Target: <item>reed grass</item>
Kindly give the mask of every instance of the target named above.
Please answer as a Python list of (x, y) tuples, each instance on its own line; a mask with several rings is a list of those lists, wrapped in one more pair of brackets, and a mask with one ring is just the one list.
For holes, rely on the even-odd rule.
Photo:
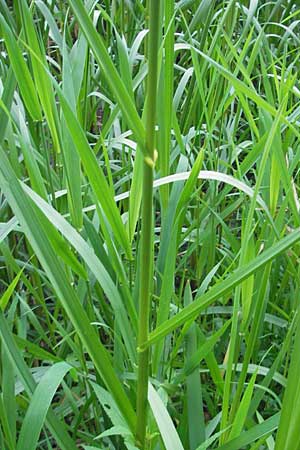
[(254, 1), (238, 0), (153, 0), (141, 1), (19, 0), (0, 4), (0, 450), (62, 449), (159, 450), (300, 450), (299, 347), (300, 227), (299, 177), (300, 145), (299, 120), (299, 4), (291, 0)]
[(141, 448), (145, 448), (145, 443), (148, 413), (147, 409), (148, 401), (149, 366), (150, 362), (150, 353), (149, 348), (141, 349), (148, 339), (151, 313), (152, 282), (153, 278), (153, 191), (154, 170), (157, 153), (155, 142), (156, 109), (157, 97), (158, 66), (159, 28), (160, 1), (150, 0), (148, 5), (149, 13), (149, 33), (147, 51), (148, 49), (148, 69), (146, 95), (146, 137), (145, 146), (146, 154), (143, 161), (142, 186), (141, 238), (140, 248), (139, 305), (138, 312), (139, 318), (138, 337), (137, 341), (138, 351), (137, 404), (136, 402), (137, 421), (136, 436), (137, 446)]

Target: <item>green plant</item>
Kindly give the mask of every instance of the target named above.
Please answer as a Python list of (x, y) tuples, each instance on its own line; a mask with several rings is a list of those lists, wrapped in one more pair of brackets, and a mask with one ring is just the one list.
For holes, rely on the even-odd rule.
[(292, 1), (151, 0), (143, 1), (20, 0), (0, 3), (0, 274), (0, 448), (4, 450), (69, 449), (190, 450), (299, 449), (299, 310), (299, 140), (299, 5)]

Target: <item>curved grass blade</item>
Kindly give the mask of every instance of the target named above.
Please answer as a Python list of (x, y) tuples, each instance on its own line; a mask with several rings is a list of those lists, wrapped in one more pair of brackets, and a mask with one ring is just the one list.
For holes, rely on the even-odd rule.
[(21, 51), (13, 34), (1, 13), (0, 16), (0, 23), (2, 34), (4, 38), (10, 61), (22, 95), (25, 104), (33, 120), (38, 121), (42, 119), (42, 114), (39, 102), (34, 83), (32, 79), (28, 68), (25, 62)]
[(300, 360), (300, 330), (299, 309), (298, 311), (298, 320), (297, 327), (289, 370), (286, 389), (285, 390), (279, 426), (276, 439), (275, 450), (292, 450), (300, 448), (299, 426), (300, 410), (299, 404), (300, 398), (300, 382), (299, 378)]
[[(234, 177), (220, 172), (207, 170), (201, 170), (199, 173), (198, 178), (204, 180), (210, 181), (210, 180), (222, 182), (230, 186), (234, 187), (243, 192), (251, 198), (254, 196), (254, 190), (242, 181), (235, 179)], [(156, 188), (161, 186), (165, 184), (187, 180), (191, 176), (191, 171), (187, 171), (174, 174), (161, 178), (154, 180), (153, 187)], [(257, 194), (256, 199), (257, 204), (263, 209), (266, 214), (268, 219), (274, 230), (277, 233), (275, 225), (271, 214), (266, 204), (259, 194), (258, 196)], [(128, 191), (114, 197), (115, 201), (117, 202), (127, 198), (130, 196), (130, 192)], [(90, 211), (96, 209), (96, 205), (92, 205), (85, 208), (84, 209), (85, 212)]]
[(61, 152), (61, 142), (60, 129), (54, 94), (50, 79), (46, 71), (41, 70), (38, 60), (43, 61), (44, 64), (47, 65), (45, 54), (42, 52), (38, 38), (37, 33), (31, 12), (25, 0), (19, 0), (22, 23), (24, 30), (27, 43), (27, 49), (29, 50), (35, 85), (51, 132), (54, 146), (57, 152)]
[(57, 90), (61, 103), (66, 123), (76, 149), (81, 158), (82, 163), (90, 182), (96, 198), (101, 206), (112, 228), (114, 234), (116, 238), (125, 251), (128, 259), (131, 259), (131, 249), (128, 237), (118, 209), (115, 203), (105, 176), (101, 168), (98, 164), (96, 157), (90, 147), (84, 132), (64, 95), (57, 86)]
[(72, 366), (64, 362), (59, 362), (52, 366), (41, 379), (37, 386), (31, 399), (30, 404), (23, 421), (22, 426), (17, 444), (16, 450), (36, 450), (38, 443), (38, 439), (42, 428), (46, 418), (47, 413), (57, 389), (67, 372), (71, 370)]
[(137, 324), (137, 317), (133, 304), (127, 306), (133, 324), (128, 323), (127, 312), (123, 304), (122, 299), (114, 283), (104, 266), (94, 252), (75, 229), (50, 205), (46, 202), (27, 186), (22, 184), (24, 190), (30, 197), (47, 218), (62, 234), (70, 243), (82, 257), (87, 265), (93, 273), (113, 306), (120, 329), (129, 354), (132, 362), (134, 361), (136, 353), (132, 328), (136, 330)]
[(148, 347), (158, 341), (184, 323), (189, 320), (195, 319), (198, 314), (219, 298), (226, 294), (255, 272), (277, 256), (290, 248), (300, 240), (300, 229), (297, 229), (265, 251), (248, 264), (236, 270), (228, 278), (214, 286), (207, 292), (194, 301), (191, 305), (186, 307), (180, 312), (166, 322), (155, 329), (149, 336), (148, 342), (141, 348)]
[(19, 221), (36, 254), (45, 270), (49, 279), (83, 344), (86, 348), (96, 368), (107, 387), (111, 392), (128, 423), (131, 429), (135, 429), (135, 423), (136, 417), (130, 402), (125, 393), (122, 386), (113, 369), (109, 355), (99, 339), (94, 329), (91, 325), (87, 315), (75, 291), (71, 288), (62, 266), (55, 253), (48, 239), (46, 230), (43, 229), (28, 199), (22, 189), (12, 169), (2, 148), (0, 146), (0, 185), (11, 207)]
[(145, 152), (145, 129), (136, 109), (131, 97), (126, 88), (111, 59), (100, 36), (97, 32), (86, 10), (83, 2), (79, 0), (68, 0), (74, 12), (90, 46), (97, 62), (101, 68), (112, 91), (119, 104), (123, 114), (128, 124), (131, 128), (136, 138), (140, 145), (143, 152)]
[(6, 111), (3, 108), (0, 108), (0, 144), (2, 144), (5, 137), (7, 125), (8, 125), (9, 117), (6, 113), (7, 110), (9, 113), (13, 101), (14, 93), (17, 83), (12, 66), (10, 66), (7, 75), (3, 88), (3, 90), (1, 98), (1, 102), (4, 107)]
[[(29, 395), (30, 397), (33, 395), (36, 385), (32, 374), (24, 361), (20, 352), (13, 338), (10, 330), (2, 311), (0, 309), (0, 332), (1, 342), (4, 347), (19, 378), (24, 386), (25, 390)], [(77, 447), (51, 409), (47, 412), (46, 425), (50, 430), (62, 450), (76, 450)]]
[(0, 299), (0, 307), (2, 310), (4, 312), (10, 299), (17, 285), (22, 274), (24, 269), (21, 269), (17, 274), (3, 294)]
[(125, 444), (128, 450), (138, 450), (134, 443), (134, 437), (124, 420), (124, 418), (120, 413), (115, 402), (110, 394), (102, 387), (92, 382), (92, 386), (95, 392), (96, 396), (107, 415), (110, 419), (114, 427), (104, 431), (99, 437), (103, 437), (113, 435), (120, 435), (124, 438)]
[(161, 399), (156, 391), (153, 387), (151, 383), (149, 383), (148, 392), (148, 400), (150, 405), (163, 441), (165, 446), (166, 450), (184, 450), (184, 449), (174, 425), (170, 416), (166, 408)]
[(277, 429), (280, 417), (280, 413), (278, 413), (261, 423), (244, 432), (238, 437), (223, 445), (217, 448), (220, 450), (239, 450), (243, 448), (257, 440), (265, 436), (267, 437), (272, 432)]
[[(80, 157), (74, 146), (67, 127), (66, 126), (63, 117), (62, 119), (63, 123), (62, 130), (62, 134), (64, 165), (66, 175), (68, 190), (68, 199), (69, 209), (71, 213), (72, 222), (77, 229), (82, 229), (83, 224), (81, 182), (81, 168)], [(76, 104), (75, 93), (72, 74), (72, 68), (66, 46), (65, 35), (64, 36), (62, 52), (63, 57), (62, 86), (63, 93), (74, 111), (76, 111)]]
[[(237, 92), (239, 92), (255, 102), (258, 106), (267, 111), (273, 116), (276, 117), (278, 113), (275, 107), (274, 107), (260, 96), (257, 93), (254, 88), (247, 86), (244, 82), (240, 80), (233, 74), (228, 70), (218, 63), (213, 59), (198, 49), (189, 45), (185, 45), (185, 48), (192, 49), (198, 53), (209, 63), (214, 67), (219, 70), (222, 75), (229, 81), (231, 82)], [(293, 124), (289, 122), (287, 118), (280, 114), (280, 120), (290, 128), (297, 137), (300, 137), (300, 134)]]

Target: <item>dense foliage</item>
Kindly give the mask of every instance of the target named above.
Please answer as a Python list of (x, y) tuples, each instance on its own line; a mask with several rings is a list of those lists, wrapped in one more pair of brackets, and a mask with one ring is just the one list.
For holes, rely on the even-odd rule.
[(0, 450), (62, 449), (233, 450), (251, 449), (300, 450), (300, 399), (299, 244), (300, 94), (299, 85), (300, 8), (297, 1), (223, 0), (145, 0), (44, 0), (0, 1), (0, 370)]

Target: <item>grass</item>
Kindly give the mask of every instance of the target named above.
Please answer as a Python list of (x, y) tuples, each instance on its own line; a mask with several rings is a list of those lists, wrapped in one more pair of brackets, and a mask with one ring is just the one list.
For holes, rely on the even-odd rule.
[(0, 339), (0, 450), (71, 449), (186, 450), (300, 450), (299, 319), (300, 257), (299, 178), (300, 159), (299, 106), (299, 5), (292, 1), (149, 0), (145, 2), (58, 0), (0, 2)]

